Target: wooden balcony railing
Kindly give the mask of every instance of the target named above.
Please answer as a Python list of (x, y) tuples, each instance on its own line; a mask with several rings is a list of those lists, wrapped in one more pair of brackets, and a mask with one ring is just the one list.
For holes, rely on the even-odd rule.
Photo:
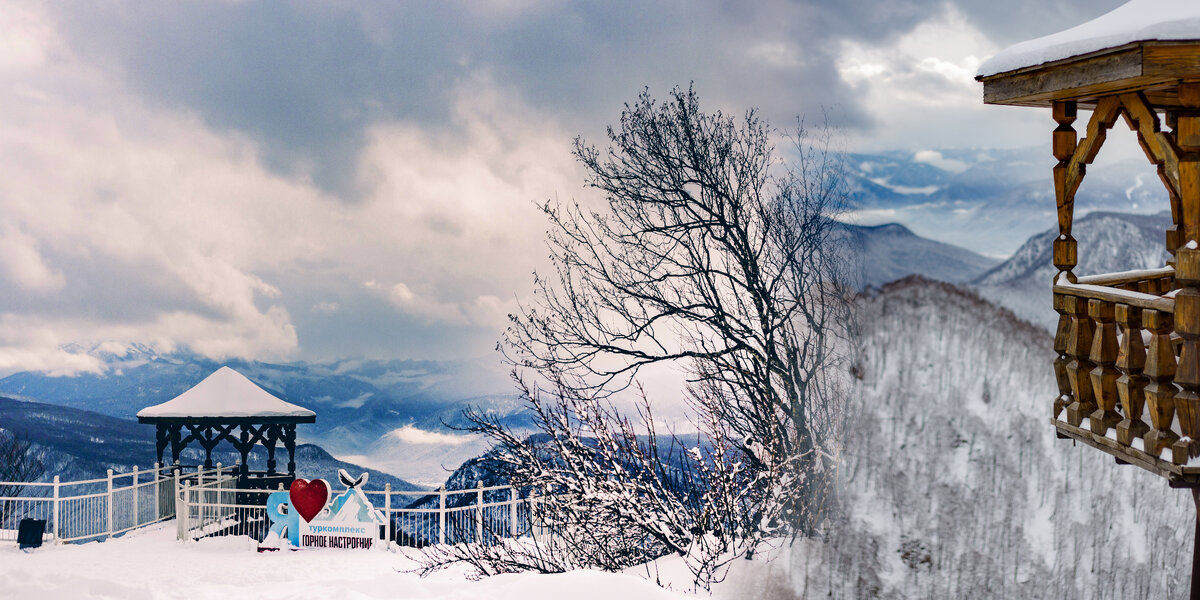
[(1073, 284), (1061, 278), (1054, 286), (1054, 307), (1060, 316), (1054, 343), (1057, 356), (1054, 365), (1058, 388), (1052, 418), (1060, 436), (1073, 438), (1111, 453), (1121, 462), (1134, 463), (1176, 481), (1200, 481), (1200, 351), (1200, 334), (1200, 315), (1200, 281), (1185, 281), (1171, 266), (1160, 269), (1125, 272), (1078, 278)]

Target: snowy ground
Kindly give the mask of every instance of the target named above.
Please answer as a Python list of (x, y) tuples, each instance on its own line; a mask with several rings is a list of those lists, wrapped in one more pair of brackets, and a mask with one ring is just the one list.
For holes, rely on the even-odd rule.
[[(90, 598), (151, 599), (165, 598), (212, 599), (258, 598), (419, 599), (558, 600), (695, 599), (694, 594), (664, 590), (642, 576), (586, 571), (551, 575), (523, 574), (499, 576), (478, 581), (465, 580), (462, 571), (445, 571), (423, 578), (408, 572), (414, 564), (399, 553), (380, 551), (344, 551), (256, 552), (254, 543), (245, 538), (208, 539), (187, 546), (176, 540), (173, 521), (105, 542), (44, 547), (26, 554), (13, 545), (0, 546), (0, 597), (7, 599)], [(740, 565), (717, 591), (715, 597), (754, 598), (759, 594), (747, 591), (761, 585), (766, 565)], [(685, 588), (687, 579), (680, 565), (668, 561), (659, 568), (659, 575)]]

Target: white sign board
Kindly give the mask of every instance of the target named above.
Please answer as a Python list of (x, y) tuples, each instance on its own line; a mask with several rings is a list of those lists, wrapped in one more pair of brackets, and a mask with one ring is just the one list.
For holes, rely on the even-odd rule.
[(319, 520), (309, 522), (299, 519), (299, 548), (370, 549), (378, 535), (379, 526), (373, 523)]

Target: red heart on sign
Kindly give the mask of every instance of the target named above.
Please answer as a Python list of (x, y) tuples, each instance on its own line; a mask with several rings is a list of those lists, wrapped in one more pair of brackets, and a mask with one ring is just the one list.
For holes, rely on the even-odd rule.
[(295, 479), (290, 486), (289, 493), (291, 506), (305, 522), (311, 522), (313, 518), (319, 514), (329, 501), (330, 495), (330, 489), (326, 481), (322, 479), (317, 479), (310, 481), (302, 479)]

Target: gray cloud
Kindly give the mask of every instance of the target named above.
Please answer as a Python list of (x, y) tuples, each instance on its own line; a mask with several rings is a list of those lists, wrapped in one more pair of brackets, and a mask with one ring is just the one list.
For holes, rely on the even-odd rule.
[[(937, 1), (653, 2), (648, 3), (518, 1), (500, 3), (144, 2), (49, 3), (53, 28), (11, 31), (32, 36), (29, 56), (0, 56), (0, 113), (6, 114), (0, 150), (0, 281), (15, 292), (0, 298), (0, 369), (56, 362), (30, 363), (63, 342), (110, 339), (189, 344), (213, 355), (319, 357), (352, 355), (445, 357), (486, 353), (541, 256), (540, 227), (530, 201), (578, 193), (578, 173), (566, 151), (573, 132), (596, 140), (644, 85), (660, 96), (693, 80), (707, 108), (738, 112), (753, 105), (779, 127), (830, 108), (834, 123), (863, 137), (913, 142), (912, 130), (941, 135), (927, 123), (958, 111), (984, 128), (997, 113), (981, 111), (970, 85), (921, 64), (923, 53), (901, 55), (891, 46), (922, 24), (945, 15), (947, 5)], [(971, 26), (999, 46), (1054, 31), (1097, 15), (1120, 2), (961, 1), (955, 4)], [(844, 80), (846, 45), (854, 46), (865, 66), (886, 71), (857, 82)]]
[[(945, 10), (943, 1), (808, 0), (761, 3), (709, 3), (513, 2), (501, 8), (470, 2), (328, 4), (317, 2), (265, 3), (261, 2), (75, 3), (58, 6), (58, 20), (81, 55), (116, 65), (133, 86), (158, 101), (195, 110), (215, 127), (242, 130), (265, 142), (269, 166), (286, 174), (310, 174), (319, 185), (349, 198), (354, 196), (354, 163), (366, 127), (379, 120), (410, 119), (433, 126), (445, 123), (451, 87), (475, 70), (486, 69), (532, 106), (563, 118), (569, 128), (594, 137), (644, 85), (659, 91), (693, 81), (707, 102), (736, 110), (755, 105), (777, 125), (831, 106), (838, 124), (854, 129), (872, 125), (858, 98), (844, 85), (833, 66), (840, 39), (882, 43)], [(960, 0), (955, 4), (987, 35), (1004, 44), (1062, 29), (1118, 5), (1120, 1)]]

